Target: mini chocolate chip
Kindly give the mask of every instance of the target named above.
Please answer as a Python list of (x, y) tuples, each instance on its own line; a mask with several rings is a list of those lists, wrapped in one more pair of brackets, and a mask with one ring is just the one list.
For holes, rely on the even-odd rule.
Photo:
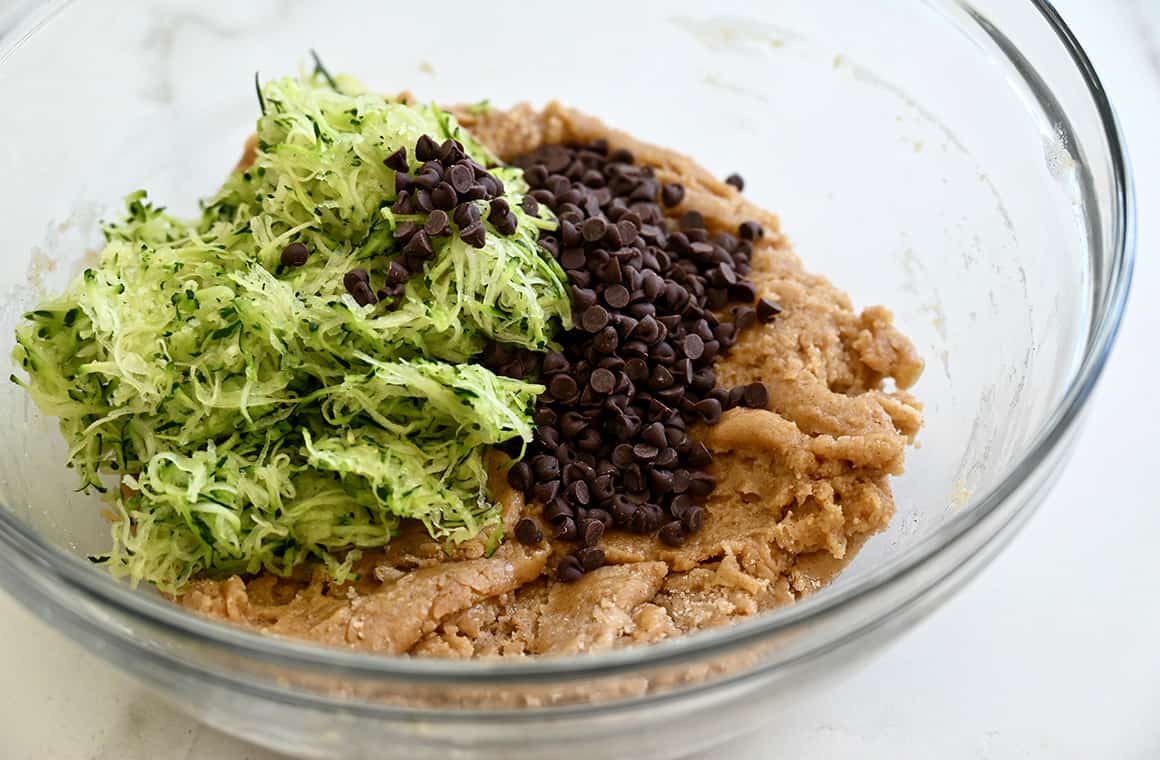
[(606, 395), (612, 392), (615, 387), (616, 379), (613, 373), (607, 369), (600, 368), (593, 371), (592, 375), (590, 376), (589, 383), (595, 392)]
[(701, 415), (705, 422), (710, 425), (716, 424), (720, 420), (722, 413), (722, 405), (716, 398), (707, 398), (697, 402), (696, 407), (697, 412)]
[(516, 231), (518, 227), (518, 220), (515, 214), (509, 211), (499, 219), (493, 221), (495, 228), (501, 235), (508, 236), (513, 235)]
[(571, 517), (566, 516), (554, 522), (554, 527), (553, 536), (558, 540), (571, 542), (577, 538), (578, 532), (575, 520)]
[(407, 172), (409, 169), (407, 158), (407, 152), (405, 147), (400, 147), (395, 151), (388, 155), (383, 161), (384, 165), (391, 169), (401, 172)]
[(352, 294), (355, 287), (361, 283), (369, 283), (369, 276), (365, 270), (360, 268), (356, 268), (351, 270), (344, 275), (343, 282), (345, 289)]
[(548, 455), (538, 455), (531, 461), (531, 468), (533, 472), (538, 480), (551, 480), (560, 476), (560, 468), (558, 458)]
[(682, 527), (682, 523), (678, 520), (667, 523), (661, 529), (658, 535), (659, 539), (668, 546), (679, 547), (683, 545), (685, 541), (685, 534)]
[(590, 498), (590, 494), (587, 483), (583, 480), (577, 480), (570, 484), (567, 489), (567, 494), (573, 504), (588, 505)]
[(593, 348), (597, 351), (603, 354), (608, 354), (614, 351), (617, 347), (619, 343), (619, 337), (615, 328), (609, 325), (599, 332), (593, 340)]
[(577, 247), (570, 247), (561, 252), (559, 259), (561, 267), (567, 270), (577, 270), (583, 268), (586, 264), (586, 254), (583, 248)]
[(736, 282), (728, 287), (728, 295), (731, 300), (741, 302), (747, 304), (752, 303), (756, 297), (756, 287), (750, 282), (744, 280)]
[(680, 204), (684, 198), (685, 192), (683, 185), (676, 183), (670, 183), (664, 185), (661, 190), (661, 200), (666, 207), (671, 208)]
[(623, 148), (617, 148), (609, 154), (608, 159), (611, 163), (618, 164), (633, 164), (635, 160), (633, 153), (627, 149)]
[(474, 203), (470, 202), (464, 202), (456, 206), (453, 216), (453, 220), (459, 227), (464, 228), (468, 227), (481, 220), (481, 213), (478, 206)]
[(310, 253), (306, 245), (300, 242), (292, 242), (283, 249), (281, 256), (281, 264), (288, 266), (301, 266), (305, 264), (309, 257)]
[(594, 546), (588, 546), (577, 551), (576, 556), (580, 562), (584, 570), (590, 572), (599, 568), (605, 563), (605, 554), (603, 550)]
[(359, 281), (351, 291), (351, 295), (360, 306), (366, 306), (375, 304), (377, 299), (374, 293), (366, 282)]
[(402, 249), (404, 254), (410, 254), (421, 259), (433, 256), (434, 252), (428, 233), (421, 229), (411, 236), (406, 245)]
[(460, 236), (463, 241), (475, 248), (482, 248), (486, 242), (486, 231), (481, 222), (476, 221), (461, 229)]
[(626, 467), (635, 462), (635, 456), (632, 445), (625, 443), (621, 443), (614, 448), (612, 454), (612, 463), (619, 467)]
[(580, 533), (583, 543), (587, 546), (595, 546), (603, 535), (605, 531), (605, 526), (602, 521), (595, 519), (588, 519), (583, 522), (580, 527)]
[(682, 215), (679, 221), (679, 225), (681, 230), (686, 232), (697, 229), (703, 229), (705, 225), (705, 221), (703, 216), (699, 211), (693, 210), (689, 210)]
[(580, 560), (576, 557), (572, 555), (566, 555), (560, 562), (556, 570), (557, 578), (562, 582), (568, 583), (576, 581), (583, 577), (584, 573)]
[(689, 491), (693, 496), (698, 497), (708, 496), (716, 488), (716, 479), (707, 472), (700, 471), (692, 474), (690, 484)]
[(691, 447), (687, 459), (690, 465), (694, 467), (704, 467), (709, 465), (712, 461), (712, 455), (702, 442), (696, 440)]
[(548, 387), (550, 393), (557, 399), (561, 401), (566, 401), (575, 397), (578, 391), (576, 382), (570, 375), (564, 374), (557, 374), (550, 381)]
[(581, 325), (585, 331), (592, 333), (596, 333), (600, 331), (608, 324), (609, 316), (608, 312), (602, 307), (598, 305), (594, 305), (584, 310), (581, 319)]
[(591, 242), (600, 241), (604, 236), (609, 226), (603, 218), (599, 217), (593, 217), (584, 221), (581, 230), (584, 240)]
[(700, 358), (704, 352), (704, 341), (699, 335), (694, 333), (685, 336), (682, 342), (682, 349), (686, 357), (694, 361)]
[(438, 155), (438, 145), (428, 134), (423, 134), (418, 138), (415, 148), (415, 156), (418, 161), (424, 162), (437, 159)]
[(674, 381), (672, 374), (665, 366), (655, 366), (650, 374), (648, 385), (652, 390), (657, 391), (665, 389), (671, 386)]
[(742, 239), (752, 241), (762, 238), (764, 234), (764, 229), (760, 224), (754, 221), (744, 221), (739, 226), (739, 234)]
[(404, 282), (409, 278), (410, 274), (406, 267), (398, 261), (392, 261), (388, 267), (386, 275), (386, 282), (390, 285), (398, 285)]
[(560, 485), (560, 481), (556, 480), (539, 482), (534, 484), (531, 489), (531, 495), (534, 500), (544, 504), (549, 504), (555, 500), (559, 493)]
[(570, 368), (570, 363), (566, 357), (561, 353), (557, 352), (552, 352), (545, 355), (542, 364), (542, 371), (545, 373), (552, 373), (566, 371)]
[(475, 177), (473, 170), (468, 166), (462, 163), (457, 163), (449, 169), (445, 175), (454, 191), (461, 194), (465, 194), (474, 183)]
[(684, 511), (680, 519), (683, 526), (687, 532), (692, 533), (699, 531), (703, 527), (704, 519), (704, 509), (700, 506), (694, 504)]
[(450, 220), (446, 211), (441, 209), (436, 209), (429, 214), (423, 228), (430, 237), (439, 237), (451, 234)]
[(782, 307), (776, 301), (763, 297), (756, 303), (756, 312), (758, 320), (763, 323), (767, 323), (773, 321), (782, 311)]
[(735, 188), (739, 192), (743, 191), (745, 182), (742, 177), (737, 173), (733, 173), (724, 179), (725, 183)]
[[(434, 209), (439, 209), (445, 211), (450, 211), (455, 208), (458, 201), (458, 197), (452, 186), (446, 182), (440, 182), (430, 193), (429, 198), (431, 209), (424, 208), (425, 203), (419, 202), (419, 207), (426, 211), (431, 211)], [(419, 195), (423, 196), (423, 190)]]
[(631, 299), (628, 289), (618, 283), (607, 288), (603, 294), (605, 302), (611, 307), (617, 309), (621, 309), (628, 305)]
[(745, 406), (756, 409), (766, 409), (769, 401), (768, 391), (765, 385), (760, 382), (755, 382), (745, 387), (743, 393), (743, 398)]
[(538, 544), (543, 541), (544, 536), (542, 530), (533, 518), (525, 517), (518, 522), (515, 528), (515, 536), (520, 543), (529, 546)]
[(532, 470), (530, 466), (527, 462), (521, 461), (516, 463), (508, 470), (507, 479), (510, 486), (517, 491), (522, 492), (526, 492), (532, 483)]
[(638, 460), (643, 461), (649, 461), (655, 459), (659, 451), (658, 447), (647, 443), (638, 443), (633, 448), (634, 457)]

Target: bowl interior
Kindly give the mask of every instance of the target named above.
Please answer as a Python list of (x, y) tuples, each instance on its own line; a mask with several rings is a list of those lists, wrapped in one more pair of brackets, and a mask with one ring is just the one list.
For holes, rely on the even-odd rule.
[[(648, 140), (688, 153), (721, 175), (740, 170), (752, 199), (777, 212), (807, 266), (845, 288), (857, 305), (887, 304), (928, 363), (914, 393), (926, 404), (926, 424), (895, 488), (898, 513), (887, 534), (871, 541), (838, 583), (849, 582), (937, 529), (1005, 475), (1047, 423), (1081, 360), (1091, 324), (1097, 264), (1110, 249), (1105, 220), (1112, 171), (1098, 149), (1085, 156), (1085, 136), (1099, 133), (1097, 115), (1069, 107), (1085, 93), (1026, 76), (978, 20), (956, 3), (771, 2), (591, 4), (580, 14), (510, 1), (489, 2), (481, 31), (449, 34), (442, 19), (480, 17), (478, 5), (447, 0), (435, 14), (421, 4), (349, 3), (336, 7), (306, 3), (92, 1), (72, 4), (17, 49), (0, 50), (0, 96), (11, 105), (0, 128), (0, 205), (7, 210), (0, 267), (0, 360), (10, 374), (13, 327), (42, 294), (63, 288), (101, 244), (98, 221), (117, 216), (123, 195), (139, 187), (170, 208), (190, 213), (230, 170), (258, 112), (251, 77), (294, 73), (315, 47), (333, 70), (353, 73), (383, 93), (404, 90), (440, 102), (489, 101), (498, 106), (558, 98)], [(109, 540), (96, 497), (78, 494), (54, 420), (40, 416), (15, 384), (0, 388), (0, 435), (8, 444), (0, 465), (0, 504), (68, 554), (100, 553)], [(1031, 5), (1005, 28), (1017, 44), (1020, 27), (1043, 23)]]

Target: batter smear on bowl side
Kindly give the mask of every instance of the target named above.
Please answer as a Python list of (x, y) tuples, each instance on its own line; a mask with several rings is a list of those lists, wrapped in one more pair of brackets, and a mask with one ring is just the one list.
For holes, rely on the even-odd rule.
[[(251, 216), (235, 235), (204, 256), (251, 259), (225, 266), (222, 283), (249, 283), (253, 266), (295, 289), (280, 318), (308, 323), (279, 338), (281, 385), (242, 363), (183, 368), (173, 386), (217, 387), (211, 402), (265, 390), (231, 427), (179, 439), (131, 430), (165, 405), (126, 412), (130, 455), (110, 456), (82, 432), (97, 422), (54, 400), (82, 369), (47, 378), (40, 366), (63, 343), (91, 352), (90, 362), (124, 383), (132, 367), (101, 334), (101, 313), (81, 292), (29, 317), (62, 325), (69, 308), (94, 326), (71, 332), (20, 335), (33, 395), (97, 463), (81, 472), (124, 473), (111, 569), (153, 583), (190, 609), (264, 632), (388, 654), (459, 657), (571, 654), (652, 642), (731, 622), (790, 602), (825, 585), (895, 512), (890, 486), (921, 423), (920, 404), (904, 390), (918, 380), (923, 363), (882, 306), (855, 311), (845, 293), (802, 267), (773, 215), (745, 201), (741, 176), (719, 181), (685, 156), (638, 141), (564, 106), (440, 110), (362, 93), (352, 81), (317, 76), (304, 82), (284, 80), (263, 89), (263, 119), (231, 181), (261, 186), (215, 213)], [(122, 236), (147, 257), (188, 242), (155, 221)], [(139, 559), (169, 512), (182, 516), (164, 524), (186, 551), (181, 562)], [(232, 444), (241, 450), (240, 476), (181, 465)], [(252, 458), (271, 468), (282, 454), (289, 484), (247, 475)], [(245, 319), (235, 336), (218, 324), (204, 334), (242, 346), (253, 329)], [(95, 393), (115, 414), (118, 383), (106, 380)], [(342, 312), (342, 329), (312, 328), (326, 310)], [(322, 114), (312, 136), (300, 127), (303, 113)], [(220, 221), (202, 219), (200, 235), (220, 234)], [(264, 449), (239, 445), (261, 427)], [(386, 471), (417, 472), (414, 488)], [(346, 184), (331, 176), (340, 155)]]

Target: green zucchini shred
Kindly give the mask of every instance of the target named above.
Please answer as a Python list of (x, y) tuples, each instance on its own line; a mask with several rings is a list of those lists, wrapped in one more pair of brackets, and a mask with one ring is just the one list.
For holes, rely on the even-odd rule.
[[(127, 196), (125, 218), (105, 226), (106, 245), (96, 266), (88, 269), (61, 295), (47, 299), (18, 327), (14, 357), (29, 377), (21, 383), (45, 414), (57, 416), (83, 489), (107, 490), (120, 519), (113, 524), (113, 548), (102, 561), (114, 574), (176, 594), (196, 575), (269, 571), (286, 575), (308, 558), (321, 562), (337, 582), (348, 578), (361, 550), (387, 545), (403, 517), (421, 520), (435, 539), (457, 543), (494, 526), (489, 552), (498, 539), (499, 511), (487, 494), (484, 457), (487, 447), (532, 436), (531, 412), (542, 385), (498, 376), (470, 361), (490, 339), (542, 352), (552, 347), (554, 334), (570, 327), (570, 303), (562, 270), (537, 245), (539, 232), (556, 221), (524, 214), (519, 202), (528, 189), (519, 170), (502, 166), (443, 110), (431, 105), (408, 106), (370, 94), (355, 80), (317, 70), (308, 78), (267, 81), (259, 90), (264, 112), (257, 122), (258, 151), (252, 167), (232, 174), (195, 221), (180, 220), (150, 202), (143, 190)], [(368, 270), (376, 287), (397, 252), (391, 231), (405, 219), (393, 216), (394, 176), (382, 160), (401, 145), (411, 150), (421, 134), (460, 139), (468, 153), (500, 178), (519, 225), (513, 237), (490, 232), (482, 250), (469, 247), (456, 235), (438, 241), (427, 270), (412, 277), (398, 311), (359, 306), (343, 288), (343, 274), (357, 266)], [(305, 242), (312, 254), (301, 268), (281, 265), (281, 250), (294, 241)], [(118, 476), (127, 488), (108, 488)]]

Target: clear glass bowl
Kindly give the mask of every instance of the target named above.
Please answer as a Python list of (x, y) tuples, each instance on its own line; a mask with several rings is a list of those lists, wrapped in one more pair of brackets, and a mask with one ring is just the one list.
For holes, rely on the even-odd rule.
[(14, 323), (42, 292), (63, 287), (99, 242), (98, 219), (116, 214), (123, 194), (141, 186), (176, 210), (192, 211), (232, 165), (257, 113), (251, 75), (291, 72), (316, 47), (334, 69), (355, 73), (384, 93), (406, 89), (439, 102), (564, 100), (649, 140), (687, 152), (721, 174), (742, 170), (750, 197), (778, 212), (808, 266), (847, 288), (858, 304), (887, 303), (929, 362), (916, 392), (926, 404), (927, 424), (896, 488), (899, 511), (888, 533), (873, 540), (834, 585), (794, 606), (733, 626), (654, 646), (593, 656), (514, 662), (449, 662), (377, 657), (261, 637), (192, 616), (151, 594), (116, 583), (82, 559), (105, 545), (108, 535), (93, 498), (77, 494), (53, 420), (40, 417), (15, 385), (0, 391), (0, 435), (8, 442), (0, 473), (0, 583), (51, 624), (217, 728), (302, 757), (379, 756), (384, 747), (413, 758), (499, 755), (671, 757), (715, 744), (756, 725), (777, 725), (779, 702), (828, 685), (943, 601), (996, 554), (1041, 501), (1064, 462), (1086, 401), (1106, 359), (1125, 303), (1133, 253), (1133, 197), (1120, 133), (1099, 82), (1075, 40), (1045, 1), (699, 2), (536, 4), (508, 1), (442, 4), (95, 0), (19, 4), (0, 15), (1, 190), (4, 212), (0, 352), (7, 363)]

